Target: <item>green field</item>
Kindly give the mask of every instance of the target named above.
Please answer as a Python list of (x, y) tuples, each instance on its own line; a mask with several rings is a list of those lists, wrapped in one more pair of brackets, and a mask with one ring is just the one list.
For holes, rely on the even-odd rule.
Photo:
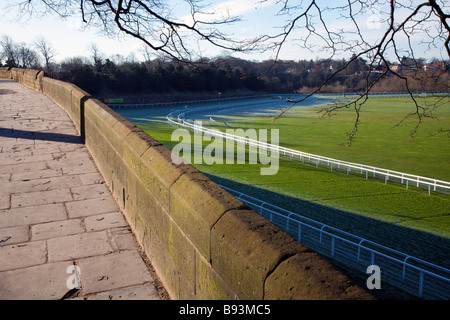
[[(415, 126), (418, 118), (412, 117), (403, 122), (400, 126), (395, 127), (406, 115), (414, 110), (414, 106), (408, 98), (373, 98), (362, 109), (360, 119), (359, 130), (351, 147), (346, 147), (347, 134), (352, 130), (355, 119), (355, 112), (351, 110), (345, 110), (341, 111), (331, 118), (320, 118), (319, 107), (311, 108), (295, 108), (288, 115), (273, 122), (269, 117), (252, 118), (240, 121), (234, 125), (244, 128), (280, 128), (280, 145), (288, 148), (323, 156), (414, 174), (446, 181), (450, 181), (450, 137), (446, 133), (430, 136), (442, 128), (450, 129), (450, 101), (435, 112), (434, 119), (428, 118), (424, 120), (414, 138), (410, 137), (409, 133)], [(427, 104), (434, 103), (428, 98)], [(227, 123), (234, 124), (227, 119)]]
[[(260, 175), (260, 164), (211, 165), (201, 164), (195, 166), (217, 182), (287, 209), (406, 253), (446, 267), (450, 266), (450, 196), (432, 193), (429, 197), (427, 191), (392, 183), (385, 184), (383, 180), (370, 179), (366, 181), (364, 176), (341, 173), (280, 158), (280, 167), (277, 175), (267, 176)], [(409, 119), (399, 126), (395, 126), (412, 108), (411, 102), (403, 98), (377, 98), (368, 100), (362, 111), (359, 132), (351, 147), (344, 146), (346, 135), (352, 128), (354, 120), (354, 112), (346, 110), (331, 118), (319, 119), (317, 112), (320, 107), (309, 107), (297, 108), (284, 117), (273, 122), (271, 117), (227, 118), (226, 123), (233, 127), (279, 129), (281, 146), (324, 156), (450, 181), (450, 138), (447, 134), (431, 135), (441, 128), (450, 128), (450, 112), (449, 103), (436, 112), (437, 119), (428, 119), (422, 124), (415, 138), (409, 138), (409, 132), (415, 125), (415, 119)], [(128, 110), (121, 113), (162, 143), (171, 148), (178, 143), (170, 140), (174, 128), (164, 121), (169, 109), (155, 108), (150, 111)], [(215, 115), (216, 123), (214, 127), (225, 130), (225, 124)]]

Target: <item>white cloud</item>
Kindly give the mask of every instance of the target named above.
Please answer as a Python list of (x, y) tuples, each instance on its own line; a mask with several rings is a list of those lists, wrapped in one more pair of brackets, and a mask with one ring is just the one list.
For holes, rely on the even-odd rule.
[(230, 16), (238, 16), (246, 13), (250, 11), (259, 9), (260, 8), (270, 6), (275, 4), (277, 2), (274, 0), (261, 1), (257, 0), (231, 0), (219, 4), (214, 7), (211, 11), (217, 14), (221, 13), (226, 12), (230, 14)]
[[(215, 5), (206, 11), (204, 12), (200, 12), (195, 15), (196, 20), (199, 20), (207, 22), (212, 22), (217, 21), (228, 18), (233, 17), (241, 16), (249, 12), (258, 10), (259, 9), (270, 6), (275, 5), (277, 1), (275, 0), (228, 0)], [(180, 19), (186, 23), (192, 23), (192, 15), (186, 15)]]

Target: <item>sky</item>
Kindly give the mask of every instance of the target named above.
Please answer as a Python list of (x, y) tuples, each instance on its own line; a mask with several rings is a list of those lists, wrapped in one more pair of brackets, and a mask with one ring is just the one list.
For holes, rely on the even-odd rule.
[[(56, 50), (55, 60), (59, 62), (69, 57), (80, 56), (88, 57), (92, 56), (90, 46), (95, 43), (105, 58), (118, 54), (127, 57), (134, 54), (134, 59), (142, 60), (144, 56), (140, 53), (143, 46), (143, 42), (128, 36), (122, 36), (118, 38), (108, 37), (98, 29), (92, 28), (82, 29), (81, 17), (74, 17), (64, 20), (51, 12), (41, 16), (37, 14), (17, 20), (17, 10), (13, 8), (4, 9), (4, 3), (17, 2), (21, 0), (1, 0), (0, 9), (3, 15), (0, 19), (0, 36), (5, 34), (13, 38), (14, 42), (31, 44), (38, 36), (43, 36)], [(200, 16), (204, 19), (213, 19), (226, 14), (242, 16), (242, 21), (226, 27), (224, 31), (238, 38), (253, 37), (266, 33), (274, 34), (281, 30), (276, 28), (284, 24), (286, 16), (276, 16), (281, 4), (276, 0), (212, 0), (210, 12), (215, 14)], [(279, 58), (287, 60), (295, 60), (323, 58), (328, 57), (328, 53), (322, 49), (322, 44), (317, 39), (311, 42), (314, 46), (311, 50), (302, 49), (299, 45), (301, 39), (304, 35), (301, 30), (296, 30), (291, 37), (291, 41), (281, 52)], [(382, 33), (382, 23), (377, 20), (383, 9), (374, 7), (366, 14), (361, 16), (360, 25), (368, 40), (375, 41)], [(190, 19), (188, 7), (182, 5), (182, 0), (169, 0), (174, 3), (173, 12), (183, 21), (188, 22)], [(350, 20), (331, 15), (327, 17), (330, 27), (339, 30), (339, 28), (351, 27)], [(234, 56), (250, 60), (263, 60), (275, 57), (273, 53), (253, 53), (248, 55), (232, 54)], [(203, 53), (212, 57), (223, 54), (223, 50), (217, 48), (205, 47)], [(442, 57), (442, 51), (423, 52), (418, 50), (418, 54), (427, 58)], [(418, 43), (420, 38), (413, 39)]]
[[(32, 43), (38, 36), (42, 36), (56, 49), (57, 55), (55, 59), (60, 61), (68, 57), (79, 56), (91, 56), (90, 45), (95, 43), (103, 54), (107, 56), (118, 54), (126, 57), (133, 53), (136, 59), (142, 59), (141, 49), (144, 45), (141, 41), (129, 36), (109, 37), (97, 28), (88, 28), (84, 30), (80, 17), (72, 17), (64, 19), (50, 12), (43, 16), (36, 14), (30, 16), (21, 16), (19, 20), (18, 9), (9, 7), (5, 10), (0, 3), (0, 9), (3, 15), (0, 19), (0, 36), (4, 34), (12, 37), (15, 42)], [(220, 10), (226, 10), (231, 15), (243, 15), (255, 10), (257, 0), (232, 0), (228, 1), (213, 1), (212, 11), (218, 14)], [(272, 15), (273, 11), (267, 11), (261, 15), (262, 10), (258, 10), (258, 20), (254, 16), (246, 17), (244, 22), (233, 28), (228, 32), (242, 34), (243, 31), (260, 30), (265, 21)], [(180, 20), (189, 21), (189, 8), (174, 6), (179, 12)], [(270, 0), (266, 3), (258, 5), (258, 9), (264, 8), (275, 2)], [(223, 53), (219, 48), (212, 53), (216, 55)], [(262, 57), (252, 57), (258, 60)], [(8, 3), (15, 2), (8, 0)]]

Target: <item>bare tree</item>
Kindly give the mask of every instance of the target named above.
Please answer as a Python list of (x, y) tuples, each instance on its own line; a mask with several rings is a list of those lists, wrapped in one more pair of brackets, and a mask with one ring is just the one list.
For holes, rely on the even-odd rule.
[(2, 59), (4, 59), (7, 66), (12, 67), (17, 67), (19, 62), (18, 52), (17, 50), (17, 46), (11, 37), (6, 35), (3, 35), (0, 41), (0, 45), (2, 50), (1, 55)]
[(24, 68), (34, 68), (38, 69), (41, 67), (39, 61), (39, 57), (37, 53), (32, 49), (27, 46), (29, 45), (23, 42), (17, 45), (18, 66)]
[(6, 65), (10, 67), (39, 68), (39, 58), (37, 54), (34, 50), (30, 49), (26, 43), (17, 43), (10, 37), (6, 35), (3, 35), (0, 41), (0, 45), (2, 49), (2, 56), (6, 61)]
[(42, 36), (40, 36), (34, 41), (34, 45), (42, 56), (45, 64), (44, 71), (50, 74), (52, 73), (51, 63), (56, 55), (56, 51), (54, 47)]
[(95, 70), (100, 73), (102, 65), (103, 55), (98, 47), (95, 43), (91, 43), (90, 48), (90, 49), (94, 63)]
[(151, 61), (154, 56), (154, 52), (147, 46), (145, 45), (141, 47), (139, 51), (141, 54), (145, 65), (147, 69), (147, 70), (151, 70), (150, 65), (151, 65)]

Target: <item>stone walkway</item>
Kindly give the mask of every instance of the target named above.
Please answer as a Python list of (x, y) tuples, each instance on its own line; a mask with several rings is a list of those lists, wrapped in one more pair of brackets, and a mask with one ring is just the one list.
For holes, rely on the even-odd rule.
[(140, 249), (123, 215), (119, 210), (88, 152), (82, 143), (72, 122), (65, 112), (45, 96), (12, 81), (0, 80), (0, 299), (160, 299), (150, 267), (140, 255)]

